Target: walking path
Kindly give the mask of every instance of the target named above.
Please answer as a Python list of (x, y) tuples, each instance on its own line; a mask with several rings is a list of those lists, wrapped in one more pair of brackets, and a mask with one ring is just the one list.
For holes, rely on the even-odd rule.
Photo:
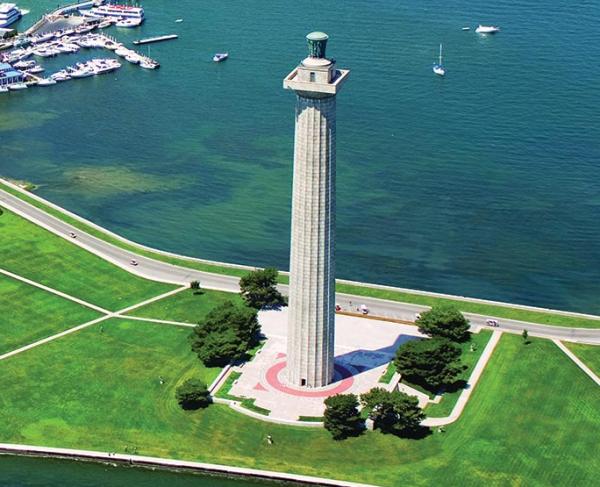
[(84, 306), (95, 310), (105, 314), (111, 313), (110, 311), (85, 301), (50, 287), (24, 277), (19, 275), (0, 268), (0, 274), (2, 274), (23, 282), (27, 284), (41, 289), (50, 293), (54, 294), (63, 298)]
[[(199, 280), (205, 288), (239, 293), (239, 278), (234, 276), (199, 271), (149, 258), (106, 242), (79, 229), (0, 189), (0, 204), (15, 213), (126, 270), (139, 276), (157, 281), (181, 284), (189, 283), (193, 280)], [(521, 333), (526, 328), (530, 335), (546, 338), (600, 344), (600, 329), (558, 327), (488, 316), (465, 313), (474, 326), (484, 326), (487, 318), (497, 318), (501, 330), (514, 333)], [(415, 313), (427, 310), (425, 306), (373, 298), (336, 293), (336, 299), (344, 310), (351, 309), (345, 304), (351, 302), (365, 304), (374, 316), (408, 321), (413, 321)], [(164, 255), (200, 262), (211, 263), (200, 259), (194, 259), (148, 248), (127, 240), (102, 228), (35, 195), (27, 192), (4, 180), (0, 181), (70, 217), (103, 232), (108, 236), (119, 240), (125, 244)], [(411, 290), (406, 291), (416, 294), (488, 304), (600, 320), (597, 316), (494, 302)], [(212, 264), (240, 269), (250, 267), (212, 262)], [(403, 290), (386, 286), (366, 285), (368, 287), (398, 291)], [(129, 264), (132, 259), (136, 259), (140, 265), (133, 267)], [(279, 285), (280, 290), (284, 293), (288, 291), (287, 285)], [(78, 237), (73, 239), (69, 236), (74, 231)], [(354, 283), (363, 286), (366, 284)]]
[[(41, 284), (14, 273), (0, 269), (0, 273), (21, 281), (82, 305), (103, 313), (105, 315), (76, 326), (6, 353), (0, 356), (0, 361), (11, 357), (54, 340), (78, 331), (111, 318), (118, 318), (129, 319), (129, 316), (123, 316), (123, 314), (156, 301), (173, 295), (187, 289), (187, 286), (178, 288), (148, 299), (114, 312), (109, 311), (47, 286)], [(171, 325), (175, 324), (189, 326), (193, 325), (174, 322), (163, 322)], [(160, 322), (162, 320), (149, 320), (143, 318), (139, 320), (145, 321)]]
[(0, 453), (24, 454), (65, 458), (87, 459), (104, 462), (110, 462), (144, 466), (154, 466), (179, 470), (184, 469), (210, 473), (218, 473), (241, 477), (251, 477), (300, 483), (300, 484), (347, 487), (375, 487), (366, 484), (316, 477), (263, 470), (214, 464), (154, 457), (85, 450), (47, 447), (18, 444), (6, 444), (0, 443)]
[(570, 350), (562, 343), (558, 340), (554, 339), (556, 340), (552, 340), (581, 370), (587, 375), (600, 387), (600, 378), (588, 367)]
[(423, 421), (423, 426), (434, 427), (446, 425), (453, 423), (460, 417), (472, 393), (484, 370), (494, 350), (500, 339), (502, 331), (494, 331), (470, 377), (465, 388), (458, 399), (450, 415), (442, 418), (428, 418)]

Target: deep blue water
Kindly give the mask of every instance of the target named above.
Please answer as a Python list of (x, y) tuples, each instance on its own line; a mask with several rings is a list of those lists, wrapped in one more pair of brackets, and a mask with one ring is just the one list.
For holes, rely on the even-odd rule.
[[(179, 40), (150, 46), (150, 52), (163, 66), (154, 73), (127, 64), (117, 74), (0, 96), (0, 174), (42, 184), (39, 194), (131, 239), (160, 248), (209, 259), (288, 268), (294, 97), (282, 89), (282, 79), (305, 55), (304, 34), (317, 29), (330, 33), (328, 53), (353, 72), (338, 100), (338, 204), (337, 277), (544, 306), (600, 313), (600, 129), (599, 90), (600, 12), (595, 1), (563, 2), (514, 1), (366, 0), (284, 2), (235, 0), (215, 2), (144, 0), (148, 20), (141, 29), (108, 31), (121, 40), (177, 32)], [(56, 5), (50, 0), (20, 0), (19, 5), (33, 12), (20, 23), (28, 26), (41, 11)], [(503, 32), (487, 38), (460, 29), (480, 22), (499, 24)], [(446, 79), (435, 78), (431, 70), (440, 42), (444, 43)], [(77, 56), (62, 56), (45, 64), (56, 69), (75, 62)], [(211, 62), (213, 52), (229, 50), (231, 59), (218, 65)]]

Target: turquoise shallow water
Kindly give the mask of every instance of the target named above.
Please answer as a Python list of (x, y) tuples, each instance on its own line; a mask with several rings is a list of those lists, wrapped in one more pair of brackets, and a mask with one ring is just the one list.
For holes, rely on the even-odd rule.
[[(305, 54), (304, 35), (315, 28), (330, 33), (328, 53), (353, 72), (338, 101), (338, 277), (537, 305), (600, 313), (599, 187), (600, 173), (600, 64), (595, 61), (600, 45), (600, 13), (594, 1), (570, 3), (504, 0), (479, 2), (430, 0), (318, 2), (232, 1), (213, 4), (183, 0), (173, 3), (148, 0), (143, 3), (149, 18), (140, 31), (109, 30), (121, 40), (177, 32), (179, 40), (150, 46), (150, 54), (163, 64), (157, 73), (127, 65), (113, 75), (0, 96), (0, 174), (41, 183), (40, 194), (131, 239), (157, 247), (204, 258), (259, 265), (288, 266), (294, 97), (282, 89), (282, 79)], [(491, 38), (461, 31), (462, 25), (476, 26), (478, 22), (500, 24), (503, 32)], [(430, 70), (440, 42), (444, 43), (448, 76), (439, 80)], [(32, 11), (24, 26), (56, 2), (45, 0), (22, 0), (19, 5)], [(62, 56), (46, 64), (57, 69), (75, 62), (77, 56)], [(217, 66), (211, 62), (213, 52), (230, 50), (230, 60)]]

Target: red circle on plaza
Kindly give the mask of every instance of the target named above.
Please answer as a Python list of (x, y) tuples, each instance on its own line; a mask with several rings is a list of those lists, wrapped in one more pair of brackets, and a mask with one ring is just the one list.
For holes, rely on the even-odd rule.
[(331, 388), (324, 388), (317, 390), (296, 389), (284, 384), (279, 378), (279, 374), (287, 365), (287, 361), (282, 361), (272, 366), (266, 373), (266, 380), (269, 385), (275, 389), (286, 394), (302, 397), (327, 397), (332, 395), (339, 394), (349, 389), (353, 383), (352, 373), (346, 368), (338, 364), (334, 366), (335, 370), (342, 376), (342, 380), (334, 383)]

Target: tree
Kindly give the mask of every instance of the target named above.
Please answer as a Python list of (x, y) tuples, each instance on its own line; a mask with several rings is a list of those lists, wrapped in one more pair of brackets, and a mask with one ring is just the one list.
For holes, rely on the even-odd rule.
[(461, 349), (446, 338), (432, 338), (420, 340), (412, 340), (403, 344), (397, 349), (394, 363), (398, 372), (409, 381), (422, 385), (435, 392), (440, 386), (452, 384), (466, 367), (460, 363)]
[(205, 319), (197, 325), (191, 335), (192, 349), (206, 366), (222, 366), (234, 359), (239, 359), (244, 357), (247, 350), (257, 343), (260, 332), (260, 325), (257, 319), (257, 311), (251, 308), (237, 306), (230, 301), (226, 301), (209, 312)]
[(457, 342), (462, 342), (470, 340), (469, 326), (469, 322), (458, 309), (450, 305), (436, 305), (428, 311), (422, 313), (416, 322), (420, 332), (431, 337), (442, 337)]
[(207, 407), (211, 402), (211, 398), (206, 383), (198, 379), (189, 379), (176, 389), (176, 398), (180, 405), (183, 409), (190, 410)]
[(421, 427), (421, 422), (425, 419), (425, 415), (419, 406), (417, 398), (406, 394), (397, 390), (391, 392), (381, 388), (373, 388), (367, 393), (361, 395), (361, 402), (365, 408), (369, 409), (369, 418), (373, 420), (375, 429), (376, 427), (385, 433), (404, 434), (409, 434), (419, 430)]
[(340, 440), (352, 436), (358, 435), (363, 429), (364, 423), (360, 417), (358, 409), (359, 404), (357, 396), (353, 394), (338, 394), (328, 397), (325, 401), (324, 426), (332, 435), (335, 440)]
[(281, 294), (276, 288), (278, 276), (278, 271), (274, 268), (267, 268), (262, 270), (256, 270), (249, 273), (240, 279), (240, 285), (241, 295), (247, 305), (257, 309), (265, 307), (278, 307), (286, 304), (285, 298)]
[(193, 290), (200, 290), (201, 286), (199, 281), (195, 280), (190, 282), (190, 288)]

